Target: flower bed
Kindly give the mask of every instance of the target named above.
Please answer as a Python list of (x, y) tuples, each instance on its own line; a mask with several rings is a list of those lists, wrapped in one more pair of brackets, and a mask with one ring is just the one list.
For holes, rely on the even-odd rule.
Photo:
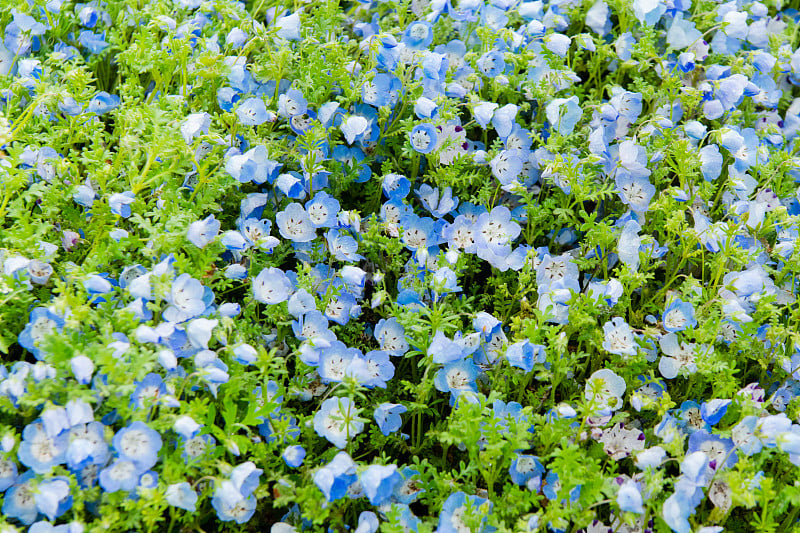
[(353, 531), (371, 532), (612, 531), (788, 531), (798, 527), (800, 444), (800, 310), (797, 306), (800, 100), (799, 13), (778, 1), (648, 0), (383, 0), (302, 2), (32, 0), (0, 7), (0, 222), (0, 352), (0, 531)]

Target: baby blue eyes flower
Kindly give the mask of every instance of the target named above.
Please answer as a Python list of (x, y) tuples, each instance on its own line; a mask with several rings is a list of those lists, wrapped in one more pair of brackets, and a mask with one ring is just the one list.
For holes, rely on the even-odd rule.
[(364, 134), (368, 131), (370, 124), (368, 120), (365, 117), (357, 115), (351, 115), (341, 123), (340, 128), (345, 137), (345, 139), (348, 144), (352, 144), (357, 140), (361, 140)]
[(198, 499), (198, 495), (192, 488), (188, 482), (180, 482), (182, 483), (173, 484), (168, 486), (166, 492), (166, 501), (171, 505), (185, 510), (191, 512), (195, 512)]
[(643, 501), (641, 493), (637, 483), (633, 481), (626, 481), (619, 489), (617, 496), (617, 503), (622, 511), (631, 512), (639, 514), (644, 514)]
[(406, 407), (400, 404), (386, 403), (381, 403), (375, 410), (373, 416), (382, 434), (386, 436), (399, 430), (402, 425), (402, 419), (400, 415), (408, 410)]
[(135, 201), (135, 196), (133, 192), (129, 191), (124, 191), (126, 192), (113, 194), (109, 199), (109, 206), (112, 213), (120, 216), (123, 218), (129, 218), (132, 212), (130, 205)]
[(187, 239), (199, 248), (203, 248), (213, 241), (220, 229), (222, 223), (218, 222), (213, 214), (201, 221), (197, 221), (190, 224), (187, 233)]
[(434, 34), (432, 25), (426, 21), (413, 21), (405, 30), (402, 41), (410, 50), (421, 50), (429, 48), (429, 47), (433, 41)]
[(193, 139), (200, 136), (208, 134), (211, 123), (211, 115), (207, 113), (195, 113), (187, 116), (180, 128), (181, 133), (187, 145), (192, 144)]
[(309, 215), (300, 203), (291, 203), (284, 210), (276, 214), (276, 221), (281, 235), (285, 238), (299, 243), (312, 241), (316, 236), (316, 229)]
[(294, 291), (294, 286), (292, 282), (281, 269), (270, 267), (262, 270), (253, 281), (253, 294), (256, 301), (271, 305), (277, 304), (288, 300), (290, 295)]
[(496, 50), (492, 50), (483, 54), (477, 61), (478, 70), (488, 78), (494, 78), (502, 74), (506, 66), (505, 60), (502, 52)]
[(415, 126), (409, 134), (409, 138), (412, 148), (419, 153), (426, 154), (431, 152), (437, 147), (438, 139), (438, 133), (436, 128), (432, 125), (428, 123), (422, 123)]
[(626, 389), (626, 385), (625, 380), (609, 369), (602, 369), (597, 371), (587, 380), (584, 397), (588, 401), (594, 401), (598, 408), (615, 410), (620, 408), (623, 402), (622, 397)]
[(314, 482), (329, 502), (343, 498), (347, 493), (349, 487), (358, 480), (358, 476), (356, 472), (356, 465), (347, 453), (342, 451), (335, 456), (328, 465), (318, 470), (313, 477)]
[(605, 335), (605, 339), (602, 345), (604, 349), (613, 354), (624, 356), (635, 356), (638, 352), (638, 345), (636, 342), (634, 333), (622, 317), (614, 317), (612, 321), (604, 323), (603, 330)]
[[(442, 506), (442, 511), (439, 518), (438, 526), (436, 531), (440, 533), (458, 533), (464, 531), (475, 531), (475, 533), (487, 533), (491, 529), (487, 527), (487, 522), (488, 516), (491, 512), (493, 505), (489, 500), (476, 496), (468, 495), (460, 491), (449, 496)], [(477, 530), (471, 530), (466, 524), (464, 517), (468, 507), (471, 511), (470, 515), (477, 519), (479, 525)]]
[(364, 423), (358, 418), (359, 410), (349, 397), (333, 397), (324, 401), (315, 415), (313, 421), (314, 428), (318, 435), (326, 439), (340, 449), (345, 447), (348, 440), (354, 437), (364, 429)]
[(294, 445), (286, 448), (281, 456), (285, 463), (292, 468), (300, 467), (303, 463), (306, 453), (305, 449), (299, 445)]
[(141, 472), (148, 470), (156, 464), (158, 457), (158, 453), (162, 446), (162, 439), (158, 432), (152, 429), (143, 422), (136, 421), (116, 433), (112, 442), (114, 448), (121, 460), (131, 462)]
[(665, 330), (669, 332), (678, 332), (686, 329), (695, 327), (697, 324), (694, 314), (694, 308), (692, 304), (688, 302), (684, 302), (680, 299), (675, 299), (667, 308), (664, 312), (662, 320)]
[(395, 486), (402, 482), (402, 478), (395, 465), (370, 465), (361, 475), (361, 484), (368, 499), (372, 505), (381, 505), (389, 500), (392, 495)]
[(102, 91), (95, 95), (89, 103), (87, 110), (87, 112), (102, 115), (114, 109), (119, 106), (120, 102), (119, 96), (109, 94), (109, 93)]
[(566, 136), (573, 132), (576, 125), (581, 118), (582, 113), (577, 96), (567, 98), (555, 98), (546, 106), (545, 110), (547, 118), (552, 127), (562, 136)]
[(85, 30), (80, 32), (78, 39), (79, 43), (90, 52), (93, 54), (98, 54), (105, 50), (108, 47), (109, 43), (105, 41), (105, 31), (98, 34), (96, 34), (89, 30)]
[(268, 117), (266, 107), (262, 99), (261, 98), (253, 97), (242, 102), (236, 109), (236, 114), (239, 120), (242, 125), (257, 126), (267, 121)]

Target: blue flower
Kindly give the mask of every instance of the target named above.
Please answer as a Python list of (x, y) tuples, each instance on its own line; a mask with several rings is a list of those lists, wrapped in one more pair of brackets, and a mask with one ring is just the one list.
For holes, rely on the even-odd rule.
[(345, 447), (348, 440), (354, 437), (364, 429), (364, 423), (358, 417), (359, 411), (352, 400), (346, 397), (333, 397), (324, 401), (315, 415), (313, 421), (314, 429), (319, 436), (323, 437), (340, 449)]
[(506, 358), (510, 365), (514, 367), (520, 368), (527, 373), (533, 370), (533, 366), (536, 362), (541, 364), (546, 362), (546, 354), (544, 345), (532, 344), (526, 339), (509, 345), (506, 351)]
[(276, 214), (276, 221), (281, 235), (285, 238), (299, 243), (312, 241), (316, 236), (316, 229), (309, 215), (300, 203), (291, 203), (282, 211)]
[(198, 499), (198, 495), (192, 488), (188, 482), (175, 483), (168, 486), (165, 494), (167, 503), (171, 505), (185, 510), (191, 512), (195, 512)]
[(98, 34), (96, 34), (89, 30), (85, 30), (80, 32), (78, 39), (79, 43), (93, 54), (99, 54), (107, 48), (109, 43), (105, 42), (105, 31)]
[(634, 481), (626, 481), (619, 489), (616, 502), (622, 511), (640, 514), (644, 513), (643, 502), (642, 495), (638, 483)]
[(396, 486), (402, 482), (402, 476), (398, 473), (396, 465), (370, 465), (361, 475), (360, 481), (365, 494), (372, 505), (381, 505), (389, 500)]
[(381, 349), (393, 356), (402, 356), (408, 351), (409, 345), (405, 337), (405, 329), (399, 323), (396, 318), (392, 317), (388, 319), (382, 319), (375, 325), (374, 335)]
[(433, 151), (437, 146), (439, 140), (437, 130), (434, 126), (428, 123), (420, 123), (415, 126), (409, 134), (409, 138), (412, 147), (415, 151), (423, 154), (427, 154)]
[(29, 471), (20, 476), (15, 485), (8, 489), (4, 497), (2, 509), (2, 513), (4, 517), (16, 519), (26, 525), (32, 524), (36, 519), (39, 513), (35, 500), (35, 493), (34, 482), (35, 475), (33, 471)]
[(121, 460), (131, 461), (141, 473), (153, 467), (158, 459), (158, 453), (162, 446), (162, 440), (160, 434), (141, 421), (136, 421), (117, 432), (112, 441), (113, 446)]
[(60, 432), (54, 435), (49, 435), (41, 421), (36, 421), (26, 426), (22, 433), (22, 439), (18, 452), (18, 457), (21, 463), (37, 474), (48, 474), (54, 466), (62, 464), (66, 461), (66, 454), (68, 446), (68, 436), (66, 432)]
[(356, 469), (356, 465), (347, 453), (342, 451), (335, 456), (328, 465), (320, 469), (314, 474), (313, 479), (315, 484), (322, 492), (328, 501), (331, 502), (343, 498), (347, 493), (349, 487), (358, 480)]
[(443, 368), (438, 370), (434, 378), (434, 384), (437, 390), (451, 393), (451, 406), (462, 392), (477, 392), (477, 387), (476, 380), (478, 373), (478, 369), (474, 362), (470, 359), (465, 359), (456, 362), (445, 364)]
[(396, 404), (385, 402), (376, 407), (373, 415), (374, 419), (383, 435), (387, 436), (399, 430), (402, 425), (402, 419), (400, 414), (407, 412), (407, 408), (400, 404)]
[(537, 492), (541, 486), (543, 476), (545, 471), (544, 467), (536, 456), (518, 454), (511, 464), (509, 472), (512, 482), (521, 486), (525, 486), (530, 490)]
[(674, 299), (666, 309), (662, 318), (664, 329), (669, 332), (678, 332), (686, 329), (695, 327), (697, 324), (694, 314), (694, 308), (692, 304), (688, 302), (684, 302), (680, 299)]
[(32, 310), (28, 323), (19, 335), (18, 340), (19, 344), (33, 354), (37, 360), (43, 360), (46, 354), (41, 350), (40, 345), (47, 335), (56, 332), (61, 332), (64, 325), (64, 319), (59, 316), (48, 309), (44, 307), (37, 307)]
[(450, 495), (444, 503), (441, 512), (437, 529), (437, 533), (456, 533), (467, 530), (472, 530), (466, 526), (463, 515), (468, 514), (473, 517), (479, 522), (479, 527), (475, 533), (483, 533), (489, 531), (486, 523), (493, 506), (492, 502), (478, 496), (466, 495), (464, 492), (460, 491)]
[(292, 446), (288, 446), (284, 451), (281, 456), (285, 463), (292, 468), (296, 468), (302, 465), (306, 454), (305, 449), (299, 445), (294, 445)]
[(110, 465), (99, 472), (99, 483), (103, 490), (110, 493), (122, 490), (128, 492), (133, 491), (138, 485), (140, 475), (148, 469), (143, 469), (137, 466), (135, 462), (129, 459), (123, 459), (121, 458), (116, 460)]
[(429, 48), (433, 41), (434, 36), (433, 27), (429, 22), (417, 20), (409, 24), (403, 35), (402, 41), (410, 50), (421, 50)]
[(576, 125), (581, 118), (582, 113), (577, 96), (567, 98), (555, 98), (546, 106), (545, 110), (547, 118), (552, 127), (562, 136), (569, 135), (574, 129)]
[(124, 218), (129, 218), (131, 215), (131, 209), (130, 204), (134, 202), (135, 196), (133, 192), (129, 191), (124, 191), (126, 192), (113, 194), (109, 199), (109, 205), (111, 212)]
[(213, 241), (217, 235), (221, 226), (220, 222), (211, 214), (203, 220), (191, 223), (187, 231), (187, 239), (199, 248), (203, 248)]
[(205, 288), (199, 281), (193, 278), (188, 274), (185, 273), (178, 276), (173, 282), (170, 291), (166, 297), (166, 299), (170, 305), (162, 312), (162, 317), (169, 322), (173, 322), (180, 323), (196, 317), (203, 313), (210, 304), (213, 303), (213, 293)]
[(104, 91), (101, 91), (90, 100), (87, 110), (87, 112), (102, 115), (114, 109), (119, 106), (120, 102), (119, 96), (110, 94)]
[(274, 267), (270, 267), (262, 270), (252, 282), (253, 291), (253, 295), (256, 301), (270, 305), (274, 305), (288, 300), (290, 295), (294, 290), (294, 285), (287, 275), (280, 269)]
[(615, 317), (610, 321), (605, 323), (603, 327), (605, 338), (602, 345), (605, 350), (616, 355), (626, 356), (635, 356), (638, 352), (638, 346), (636, 342), (634, 333), (622, 317)]

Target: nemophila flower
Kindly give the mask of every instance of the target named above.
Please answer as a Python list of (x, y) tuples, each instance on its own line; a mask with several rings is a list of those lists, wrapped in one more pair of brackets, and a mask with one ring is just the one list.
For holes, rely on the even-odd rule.
[(245, 152), (244, 154), (235, 153), (226, 159), (225, 170), (240, 183), (247, 183), (252, 182), (258, 184), (262, 184), (266, 182), (273, 183), (278, 175), (281, 168), (282, 164), (270, 159), (266, 146), (258, 145)]
[(605, 339), (602, 346), (607, 351), (614, 354), (624, 356), (635, 356), (638, 352), (638, 346), (636, 342), (634, 333), (622, 317), (615, 317), (611, 321), (604, 323), (603, 330), (605, 334)]
[[(71, 508), (72, 504), (72, 498), (68, 479), (64, 477), (60, 476), (42, 482), (38, 485), (35, 499), (38, 510), (50, 520), (55, 520)], [(36, 524), (34, 524), (29, 531), (36, 528)]]
[(222, 522), (234, 521), (238, 524), (243, 524), (249, 521), (255, 513), (257, 502), (255, 496), (252, 494), (246, 497), (241, 496), (231, 485), (227, 485), (223, 482), (215, 491), (214, 495), (211, 500), (212, 506), (217, 511), (217, 516)]
[(437, 148), (439, 140), (438, 131), (432, 124), (426, 123), (420, 123), (413, 128), (409, 134), (409, 138), (412, 148), (417, 152), (424, 154), (430, 153)]
[(398, 470), (396, 465), (371, 465), (360, 475), (360, 480), (365, 494), (372, 505), (381, 505), (389, 500), (393, 493), (395, 487), (402, 482), (402, 478)]
[(442, 392), (451, 392), (451, 406), (462, 392), (477, 392), (477, 386), (476, 381), (478, 374), (478, 368), (470, 358), (445, 364), (443, 368), (439, 369), (435, 375), (434, 382), (436, 389)]
[(342, 325), (346, 325), (349, 321), (351, 317), (357, 316), (360, 312), (354, 296), (348, 292), (343, 292), (340, 294), (331, 296), (325, 308), (324, 314), (327, 319)]
[(455, 210), (459, 202), (458, 197), (453, 197), (451, 187), (445, 187), (440, 198), (438, 187), (434, 188), (427, 184), (423, 184), (416, 192), (417, 195), (425, 208), (433, 215), (437, 218), (443, 217)]
[(619, 490), (618, 490), (616, 502), (622, 511), (640, 514), (644, 513), (643, 500), (639, 484), (634, 481), (630, 480), (620, 486)]
[(352, 144), (357, 140), (361, 140), (370, 128), (370, 122), (365, 117), (357, 115), (351, 115), (344, 120), (341, 125), (340, 128), (345, 137), (345, 139), (348, 144)]
[(199, 282), (188, 274), (185, 273), (178, 276), (173, 282), (169, 292), (165, 298), (170, 305), (163, 311), (162, 316), (167, 321), (179, 323), (198, 316), (205, 311), (208, 306), (213, 302), (213, 293)]
[(708, 458), (708, 467), (712, 471), (726, 467), (731, 468), (739, 459), (732, 440), (710, 433), (705, 430), (700, 430), (693, 433), (689, 437), (687, 453), (700, 452), (704, 453)]
[(601, 369), (592, 374), (586, 383), (584, 396), (587, 401), (593, 401), (598, 408), (616, 410), (622, 406), (622, 397), (626, 389), (626, 384), (624, 379), (608, 369)]
[(80, 32), (78, 39), (78, 41), (82, 47), (86, 49), (92, 54), (101, 54), (110, 44), (105, 40), (106, 36), (106, 32), (95, 33), (89, 30), (85, 30)]
[(406, 407), (400, 404), (386, 403), (382, 403), (374, 410), (373, 417), (383, 435), (387, 436), (399, 430), (402, 425), (402, 419), (400, 415), (408, 410)]
[(388, 319), (381, 319), (376, 325), (374, 331), (374, 336), (382, 350), (393, 356), (402, 356), (408, 351), (409, 345), (405, 337), (405, 329), (399, 323), (396, 318), (392, 317)]
[(628, 173), (620, 173), (618, 172), (615, 179), (619, 196), (623, 203), (630, 206), (634, 211), (643, 212), (648, 210), (650, 202), (656, 191), (655, 186), (652, 185), (646, 177), (634, 177)]
[(511, 366), (519, 368), (527, 373), (533, 370), (533, 366), (537, 363), (542, 364), (546, 362), (546, 354), (544, 345), (532, 344), (526, 339), (509, 345), (505, 354), (506, 359)]
[(281, 455), (282, 458), (287, 465), (293, 468), (299, 468), (303, 463), (306, 453), (305, 449), (299, 445), (294, 445), (286, 448)]
[(466, 132), (462, 126), (457, 124), (449, 124), (435, 128), (438, 130), (438, 141), (435, 148), (439, 156), (439, 163), (442, 165), (450, 165), (456, 159), (466, 154), (469, 150), (469, 144), (466, 137)]
[(313, 425), (318, 435), (325, 438), (339, 449), (344, 448), (348, 440), (354, 437), (363, 430), (364, 424), (358, 416), (360, 411), (349, 397), (333, 397), (324, 401), (315, 415)]
[(626, 265), (632, 270), (638, 270), (640, 261), (639, 252), (641, 245), (641, 238), (639, 234), (641, 227), (636, 220), (630, 219), (624, 225), (617, 244), (617, 253), (620, 261)]
[(116, 193), (110, 196), (109, 201), (109, 206), (112, 213), (120, 216), (123, 218), (129, 218), (132, 212), (130, 206), (135, 200), (135, 196), (133, 192), (129, 191), (126, 191), (122, 193)]
[(421, 50), (426, 49), (431, 45), (434, 36), (432, 25), (426, 21), (417, 20), (409, 24), (403, 35), (402, 42), (409, 50)]
[(262, 270), (253, 281), (253, 294), (256, 301), (270, 305), (274, 305), (287, 300), (294, 289), (293, 283), (282, 270), (274, 267), (270, 267)]
[(663, 316), (662, 321), (665, 330), (669, 332), (678, 332), (696, 326), (697, 322), (694, 315), (694, 308), (692, 304), (688, 302), (684, 302), (680, 299), (674, 299), (666, 309)]
[(659, 345), (663, 354), (659, 362), (659, 370), (662, 376), (668, 379), (672, 379), (679, 375), (689, 375), (697, 372), (697, 366), (695, 361), (696, 355), (696, 348), (695, 343), (679, 342), (677, 335), (674, 333), (669, 333), (659, 339)]
[(464, 531), (474, 531), (465, 523), (465, 515), (470, 517), (479, 524), (476, 533), (482, 533), (488, 531), (487, 523), (488, 517), (491, 512), (493, 505), (489, 500), (477, 496), (467, 495), (463, 492), (459, 491), (450, 495), (444, 503), (439, 517), (439, 521), (437, 531), (441, 533), (456, 533)]
[(537, 457), (531, 455), (517, 454), (509, 469), (509, 474), (513, 483), (521, 486), (525, 486), (530, 490), (538, 492), (542, 483), (542, 478), (545, 473), (545, 469)]
[(17, 455), (21, 463), (37, 474), (48, 474), (54, 466), (65, 463), (68, 444), (68, 438), (66, 432), (60, 432), (56, 435), (49, 435), (40, 420), (26, 426), (22, 433), (22, 438)]
[(9, 488), (5, 494), (2, 509), (2, 514), (6, 517), (19, 520), (23, 524), (28, 525), (32, 524), (36, 519), (39, 513), (35, 499), (35, 475), (33, 471), (29, 471), (19, 477), (16, 484)]
[(474, 225), (474, 237), (477, 254), (482, 258), (482, 250), (485, 249), (494, 254), (507, 255), (511, 252), (510, 245), (519, 235), (521, 228), (512, 218), (510, 210), (504, 206), (499, 206), (492, 209), (491, 213), (485, 213), (480, 215)]
[(287, 119), (297, 115), (301, 115), (307, 112), (308, 104), (301, 91), (294, 89), (290, 89), (279, 96), (278, 105), (278, 114), (282, 117)]
[(42, 351), (40, 346), (45, 337), (55, 332), (61, 332), (64, 325), (64, 319), (45, 307), (38, 307), (31, 310), (29, 321), (18, 337), (18, 341), (21, 346), (33, 354), (37, 360), (44, 360), (46, 353)]
[(309, 215), (300, 203), (291, 203), (282, 211), (276, 214), (276, 221), (281, 235), (285, 238), (299, 243), (312, 241), (316, 236), (316, 229)]
[(358, 476), (356, 472), (356, 465), (346, 452), (341, 451), (332, 459), (330, 463), (316, 472), (313, 477), (314, 483), (322, 492), (328, 501), (332, 502), (346, 496), (349, 487), (358, 480)]
[(275, 23), (276, 28), (278, 29), (277, 34), (280, 38), (292, 41), (297, 41), (301, 39), (301, 31), (302, 27), (299, 11), (285, 16), (279, 17)]
[(546, 106), (545, 110), (547, 118), (553, 128), (561, 135), (570, 135), (578, 122), (581, 118), (582, 113), (577, 96), (567, 98), (558, 98), (554, 99)]
[(147, 469), (141, 469), (133, 460), (120, 458), (115, 460), (108, 466), (100, 471), (99, 476), (99, 483), (103, 490), (110, 493), (122, 490), (128, 492), (133, 491), (138, 484), (140, 475)]
[(190, 512), (195, 512), (198, 499), (198, 495), (192, 488), (188, 482), (182, 482), (180, 483), (172, 484), (168, 486), (165, 494), (167, 503), (174, 507), (180, 508)]
[(153, 467), (158, 459), (158, 453), (162, 445), (162, 440), (158, 432), (152, 429), (143, 422), (136, 421), (117, 432), (112, 440), (113, 448), (118, 454), (120, 459), (132, 462), (140, 473)]
[(503, 150), (496, 155), (489, 163), (493, 174), (503, 186), (507, 186), (513, 183), (519, 176), (523, 169), (524, 160), (522, 151), (517, 149)]
[(203, 248), (213, 241), (219, 231), (221, 224), (212, 214), (207, 217), (203, 220), (194, 222), (190, 224), (186, 234), (189, 241), (199, 248)]
[(605, 451), (611, 459), (618, 461), (626, 457), (630, 456), (633, 452), (644, 449), (645, 443), (645, 434), (636, 428), (630, 429), (625, 428), (623, 424), (620, 423), (613, 426), (610, 430), (604, 431), (599, 440)]

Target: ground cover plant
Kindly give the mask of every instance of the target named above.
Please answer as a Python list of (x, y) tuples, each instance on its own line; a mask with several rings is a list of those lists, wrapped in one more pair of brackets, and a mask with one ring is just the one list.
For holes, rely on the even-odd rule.
[(0, 532), (164, 531), (551, 532), (792, 531), (800, 518), (800, 336), (798, 224), (800, 193), (799, 11), (779, 1), (647, 0), (372, 0), (356, 1), (198, 0), (30, 0), (0, 5), (0, 353)]

